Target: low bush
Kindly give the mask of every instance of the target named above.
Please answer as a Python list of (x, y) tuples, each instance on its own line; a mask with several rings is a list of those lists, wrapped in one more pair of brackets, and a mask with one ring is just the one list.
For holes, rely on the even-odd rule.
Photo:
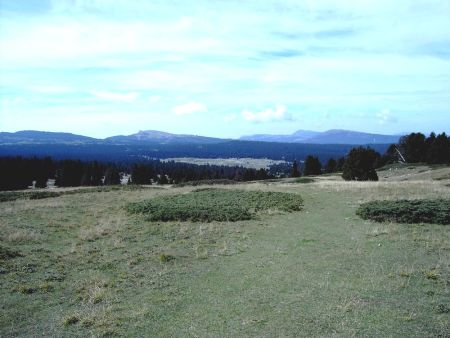
[(37, 290), (36, 288), (29, 286), (31, 285), (25, 284), (18, 284), (11, 290), (14, 292), (16, 292), (24, 294), (31, 294), (36, 292)]
[(208, 189), (201, 189), (185, 194), (170, 196), (162, 196), (141, 202), (127, 204), (127, 211), (132, 214), (141, 214), (145, 215), (146, 219), (152, 221), (202, 221), (206, 222), (217, 221), (229, 221), (248, 220), (254, 218), (257, 212), (270, 209), (282, 211), (294, 211), (301, 210), (302, 204), (302, 200), (299, 195), (287, 193), (232, 190), (206, 188)]
[(233, 180), (225, 179), (208, 179), (210, 180), (205, 180), (189, 181), (181, 183), (174, 185), (177, 187), (191, 186), (208, 185), (232, 185), (240, 183), (238, 182)]
[(20, 252), (13, 250), (10, 249), (6, 247), (4, 247), (0, 245), (0, 260), (5, 260), (23, 256)]
[(450, 224), (450, 199), (437, 199), (433, 200), (429, 199), (423, 200), (409, 200), (387, 201), (374, 201), (363, 204), (357, 209), (356, 214), (360, 216), (361, 218), (373, 220), (379, 222), (392, 221), (400, 223), (425, 223), (446, 224)]
[(62, 196), (61, 195), (63, 194), (61, 192), (47, 191), (34, 191), (32, 192), (26, 193), (26, 195), (25, 197), (30, 199), (32, 200), (49, 198)]
[(159, 258), (161, 262), (166, 263), (164, 262), (169, 262), (175, 259), (176, 258), (172, 255), (166, 254), (160, 254)]
[(306, 177), (302, 177), (295, 179), (295, 183), (305, 184), (310, 183), (314, 183), (315, 181), (314, 179)]
[(45, 190), (15, 191), (4, 191), (0, 192), (0, 202), (14, 201), (20, 199), (28, 199), (35, 200), (39, 199), (52, 198), (67, 195), (90, 193), (100, 192), (123, 191), (132, 191), (146, 189), (146, 188), (139, 185), (113, 185), (109, 186), (87, 187), (71, 190), (67, 190), (61, 191), (57, 190), (53, 191)]

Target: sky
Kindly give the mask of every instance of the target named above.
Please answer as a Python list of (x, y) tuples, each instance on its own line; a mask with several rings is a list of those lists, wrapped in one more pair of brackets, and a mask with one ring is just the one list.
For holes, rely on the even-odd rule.
[(232, 138), (252, 134), (289, 134), (299, 129), (313, 130), (344, 129), (387, 134), (420, 131), (424, 133), (450, 131), (450, 0), (441, 0), (185, 0), (0, 0), (0, 131), (37, 130), (69, 132), (101, 138), (119, 134), (126, 135), (142, 130), (158, 130), (168, 132)]

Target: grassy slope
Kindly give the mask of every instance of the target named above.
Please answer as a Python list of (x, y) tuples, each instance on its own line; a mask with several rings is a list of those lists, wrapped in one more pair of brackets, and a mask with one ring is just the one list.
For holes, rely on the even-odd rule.
[[(340, 182), (331, 177), (309, 184), (279, 183), (238, 185), (240, 189), (299, 192), (304, 200), (304, 210), (299, 213), (266, 215), (255, 221), (199, 223), (149, 223), (127, 215), (122, 207), (128, 202), (142, 200), (151, 196), (186, 192), (193, 188), (183, 188), (67, 195), (47, 200), (5, 202), (0, 204), (2, 246), (19, 251), (25, 256), (1, 261), (1, 298), (0, 336), (84, 336), (88, 335), (231, 336), (449, 336), (448, 321), (450, 227), (437, 225), (379, 224), (359, 219), (354, 212), (361, 202), (379, 198), (450, 197), (447, 180), (425, 181), (362, 183)], [(175, 256), (174, 260), (162, 263), (160, 254)], [(70, 319), (79, 323), (69, 324)]]

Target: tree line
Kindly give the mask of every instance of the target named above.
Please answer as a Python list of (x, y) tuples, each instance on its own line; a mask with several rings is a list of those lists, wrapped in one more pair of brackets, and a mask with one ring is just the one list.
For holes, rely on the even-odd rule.
[(242, 181), (262, 180), (275, 177), (269, 170), (246, 168), (237, 166), (233, 167), (213, 165), (201, 165), (173, 162), (163, 162), (159, 160), (147, 160), (143, 162), (104, 163), (97, 161), (66, 160), (56, 161), (49, 157), (41, 158), (25, 158), (19, 157), (6, 157), (0, 158), (1, 173), (0, 178), (0, 190), (14, 190), (25, 189), (31, 186), (44, 189), (50, 179), (54, 179), (55, 186), (61, 187), (113, 185), (120, 184), (123, 179), (127, 179), (126, 184), (176, 184), (191, 181), (222, 179)]
[[(35, 156), (40, 157), (51, 156), (54, 160), (73, 159), (79, 159), (83, 161), (92, 161), (96, 160), (104, 163), (132, 162), (144, 156), (151, 158), (177, 158), (181, 157), (204, 158), (269, 158), (275, 160), (284, 160), (292, 163), (294, 159), (305, 159), (307, 155), (313, 154), (323, 162), (330, 158), (338, 158), (346, 155), (353, 147), (352, 145), (338, 144), (313, 144), (240, 141), (235, 140), (213, 144), (156, 144), (151, 146), (145, 145), (81, 144), (77, 145), (71, 144), (0, 144), (0, 157), (13, 156), (31, 157)], [(384, 153), (389, 145), (383, 144), (371, 145), (376, 151)]]
[(350, 150), (346, 156), (336, 159), (330, 158), (323, 167), (318, 157), (307, 155), (301, 170), (299, 165), (294, 161), (291, 172), (291, 177), (297, 177), (301, 175), (320, 175), (324, 173), (329, 173), (342, 172), (342, 177), (346, 180), (354, 180), (363, 181), (367, 180), (378, 181), (376, 170), (388, 164), (400, 162), (407, 163), (450, 164), (450, 138), (444, 133), (437, 135), (433, 132), (427, 137), (421, 133), (411, 133), (400, 138), (399, 143), (390, 145), (384, 154), (382, 155), (370, 147), (356, 147)]
[(433, 132), (427, 137), (421, 133), (411, 133), (400, 138), (399, 143), (390, 145), (383, 155), (368, 147), (354, 147), (346, 155), (336, 159), (330, 158), (323, 164), (318, 156), (308, 155), (303, 162), (283, 163), (274, 165), (267, 169), (257, 169), (211, 165), (202, 165), (174, 162), (165, 162), (153, 159), (138, 162), (129, 158), (123, 161), (111, 163), (98, 161), (64, 160), (55, 160), (50, 157), (39, 158), (7, 157), (0, 157), (0, 190), (14, 190), (25, 189), (34, 183), (34, 187), (45, 188), (49, 179), (54, 179), (57, 187), (112, 185), (121, 183), (125, 174), (129, 177), (126, 183), (133, 184), (176, 184), (190, 181), (224, 179), (240, 181), (261, 180), (278, 177), (293, 177), (340, 172), (345, 180), (379, 180), (375, 170), (389, 163), (403, 162), (407, 163), (450, 164), (450, 138), (444, 133), (437, 135)]

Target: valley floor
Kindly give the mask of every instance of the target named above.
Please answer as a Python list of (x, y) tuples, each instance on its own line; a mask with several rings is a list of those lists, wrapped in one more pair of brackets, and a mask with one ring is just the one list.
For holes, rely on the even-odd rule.
[(343, 182), (336, 176), (320, 177), (314, 183), (302, 184), (287, 180), (241, 184), (222, 188), (300, 193), (305, 203), (301, 212), (261, 214), (257, 220), (234, 222), (193, 223), (187, 222), (148, 222), (137, 216), (129, 216), (124, 209), (126, 203), (158, 196), (188, 192), (196, 188), (150, 188), (141, 190), (98, 192), (68, 195), (40, 200), (22, 200), (0, 203), (1, 254), (0, 259), (0, 336), (56, 336), (158, 336), (162, 337), (323, 336), (339, 336), (450, 337), (450, 228), (444, 225), (380, 223), (361, 220), (354, 212), (362, 202), (379, 199), (422, 198), (450, 198), (450, 167), (436, 169), (422, 168), (404, 169), (405, 173), (379, 172), (380, 182)]

